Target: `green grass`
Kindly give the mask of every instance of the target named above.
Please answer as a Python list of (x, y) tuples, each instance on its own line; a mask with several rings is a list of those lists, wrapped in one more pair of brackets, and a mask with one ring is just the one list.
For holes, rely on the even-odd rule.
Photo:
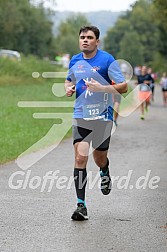
[[(52, 87), (55, 82), (62, 83), (62, 92), (64, 89), (64, 79), (45, 79), (41, 77), (36, 79), (32, 78), (32, 72), (37, 72), (41, 73), (46, 72), (65, 71), (61, 68), (59, 66), (51, 65), (47, 62), (43, 61), (31, 56), (27, 59), (23, 57), (21, 62), (15, 62), (5, 59), (0, 59), (0, 72), (1, 76), (0, 81), (0, 122), (0, 144), (1, 148), (0, 155), (0, 164), (7, 162), (16, 158), (23, 152), (46, 135), (53, 125), (54, 124), (60, 123), (60, 120), (54, 119), (33, 119), (33, 113), (43, 112), (48, 113), (53, 113), (58, 112), (63, 114), (65, 112), (72, 113), (72, 108), (22, 108), (17, 105), (19, 101), (72, 101), (72, 98), (62, 97), (56, 97), (52, 92)], [(59, 138), (57, 135), (55, 139), (50, 139), (47, 143), (45, 140), (43, 147), (53, 143)], [(61, 125), (61, 130), (66, 126)], [(70, 134), (70, 130), (67, 135), (68, 137)]]
[[(67, 100), (67, 97), (56, 98), (51, 91), (53, 83), (48, 81), (44, 84), (15, 85), (1, 86), (0, 89), (1, 98), (0, 125), (0, 143), (1, 147), (0, 158), (0, 163), (15, 159), (19, 155), (33, 144), (39, 140), (47, 133), (54, 123), (60, 123), (57, 119), (33, 119), (33, 113), (42, 112), (46, 112), (53, 113), (58, 112), (63, 114), (65, 112), (71, 112), (72, 114), (72, 109), (58, 108), (22, 108), (17, 106), (18, 101), (44, 101)], [(52, 139), (53, 143), (57, 139)]]
[(0, 74), (6, 76), (16, 76), (20, 78), (23, 77), (24, 79), (29, 78), (31, 77), (32, 73), (33, 72), (37, 72), (41, 73), (45, 71), (45, 72), (50, 71), (55, 71), (62, 70), (62, 67), (57, 65), (56, 66), (49, 63), (49, 61), (39, 59), (39, 58), (30, 55), (29, 57), (22, 56), (22, 60), (20, 62), (18, 61), (9, 60), (8, 58), (0, 58)]

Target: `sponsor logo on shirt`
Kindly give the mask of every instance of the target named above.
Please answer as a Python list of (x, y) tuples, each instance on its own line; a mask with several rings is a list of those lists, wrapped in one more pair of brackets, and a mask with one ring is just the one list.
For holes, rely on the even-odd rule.
[(92, 72), (96, 72), (96, 71), (100, 70), (101, 67), (99, 66), (93, 66), (91, 69)]

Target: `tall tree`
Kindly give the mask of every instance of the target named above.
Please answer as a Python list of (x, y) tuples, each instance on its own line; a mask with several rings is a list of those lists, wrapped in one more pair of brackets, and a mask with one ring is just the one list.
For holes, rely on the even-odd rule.
[(144, 64), (144, 56), (143, 47), (140, 41), (139, 36), (135, 31), (130, 31), (132, 32), (127, 32), (122, 39), (120, 43), (120, 50), (118, 54), (118, 58), (120, 58), (128, 61), (133, 67), (139, 64), (141, 65)]
[(115, 56), (117, 56), (117, 55), (120, 50), (120, 42), (121, 42), (124, 35), (129, 29), (129, 25), (130, 25), (128, 20), (123, 17), (119, 18), (115, 25), (115, 26), (108, 30), (108, 31), (104, 39), (104, 49)]
[(36, 7), (32, 6), (28, 0), (0, 0), (0, 18), (1, 16), (0, 23), (0, 47), (3, 48), (17, 50), (22, 52), (26, 54), (35, 54), (39, 56), (44, 56), (48, 53), (49, 49), (52, 45), (52, 41), (53, 37), (52, 32), (52, 25), (46, 16), (45, 11), (42, 7)]
[(159, 30), (159, 35), (160, 39), (158, 39), (159, 51), (164, 57), (167, 57), (167, 1), (165, 0), (155, 0), (153, 1), (154, 5), (154, 9), (153, 14), (155, 18), (154, 19), (154, 24), (155, 22), (158, 26)]
[(81, 26), (88, 25), (90, 24), (84, 15), (78, 14), (71, 16), (65, 21), (61, 23), (58, 29), (58, 35), (55, 40), (57, 53), (61, 53), (60, 54), (64, 53), (68, 53), (72, 56), (74, 54), (78, 53), (79, 50), (78, 45), (78, 33)]
[(153, 60), (154, 56), (154, 53), (157, 49), (158, 33), (158, 29), (154, 22), (153, 23), (152, 10), (152, 1), (148, 0), (140, 0), (135, 3), (131, 12), (130, 11), (129, 21), (132, 25), (132, 29), (138, 33), (140, 41), (143, 46), (144, 52), (144, 61), (149, 63), (149, 62)]
[(142, 48), (142, 54), (139, 60), (143, 57), (144, 62), (147, 63), (151, 62), (154, 58), (154, 53), (157, 49), (158, 33), (158, 29), (153, 21), (152, 16), (152, 5), (151, 1), (147, 0), (139, 0), (133, 5), (131, 10), (126, 12), (124, 16), (119, 18), (114, 27), (108, 31), (104, 41), (104, 45), (105, 49), (110, 51), (115, 50), (113, 54), (117, 57), (120, 52), (125, 52), (126, 49), (123, 48), (124, 43), (127, 44), (128, 39), (126, 33), (130, 34), (134, 39), (134, 32), (137, 36), (135, 41), (133, 45), (132, 40), (130, 43), (134, 50), (138, 51), (138, 47)]

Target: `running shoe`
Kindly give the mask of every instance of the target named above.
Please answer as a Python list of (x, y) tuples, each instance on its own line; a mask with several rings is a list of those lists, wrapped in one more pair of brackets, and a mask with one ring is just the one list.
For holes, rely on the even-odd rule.
[(73, 220), (79, 221), (88, 220), (87, 212), (87, 208), (81, 203), (78, 203), (77, 206), (77, 208), (72, 215), (71, 218)]
[(112, 183), (111, 178), (109, 172), (109, 168), (104, 174), (101, 169), (101, 172), (100, 170), (101, 182), (101, 191), (104, 195), (108, 195), (110, 192), (112, 187)]
[(141, 120), (144, 120), (145, 119), (143, 113), (140, 117)]

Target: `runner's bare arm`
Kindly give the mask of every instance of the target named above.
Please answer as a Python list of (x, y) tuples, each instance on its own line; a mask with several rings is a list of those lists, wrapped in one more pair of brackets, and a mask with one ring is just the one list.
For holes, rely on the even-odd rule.
[(123, 83), (119, 83), (112, 85), (104, 86), (104, 90), (105, 88), (104, 92), (111, 93), (118, 93), (123, 94), (121, 93), (126, 93), (128, 89), (128, 86), (126, 82), (121, 82)]
[(86, 84), (89, 91), (96, 92), (113, 93), (126, 93), (128, 89), (128, 86), (126, 82), (119, 83), (112, 85), (105, 85), (105, 86), (101, 84), (93, 79), (90, 80), (92, 81), (88, 81), (84, 80)]

